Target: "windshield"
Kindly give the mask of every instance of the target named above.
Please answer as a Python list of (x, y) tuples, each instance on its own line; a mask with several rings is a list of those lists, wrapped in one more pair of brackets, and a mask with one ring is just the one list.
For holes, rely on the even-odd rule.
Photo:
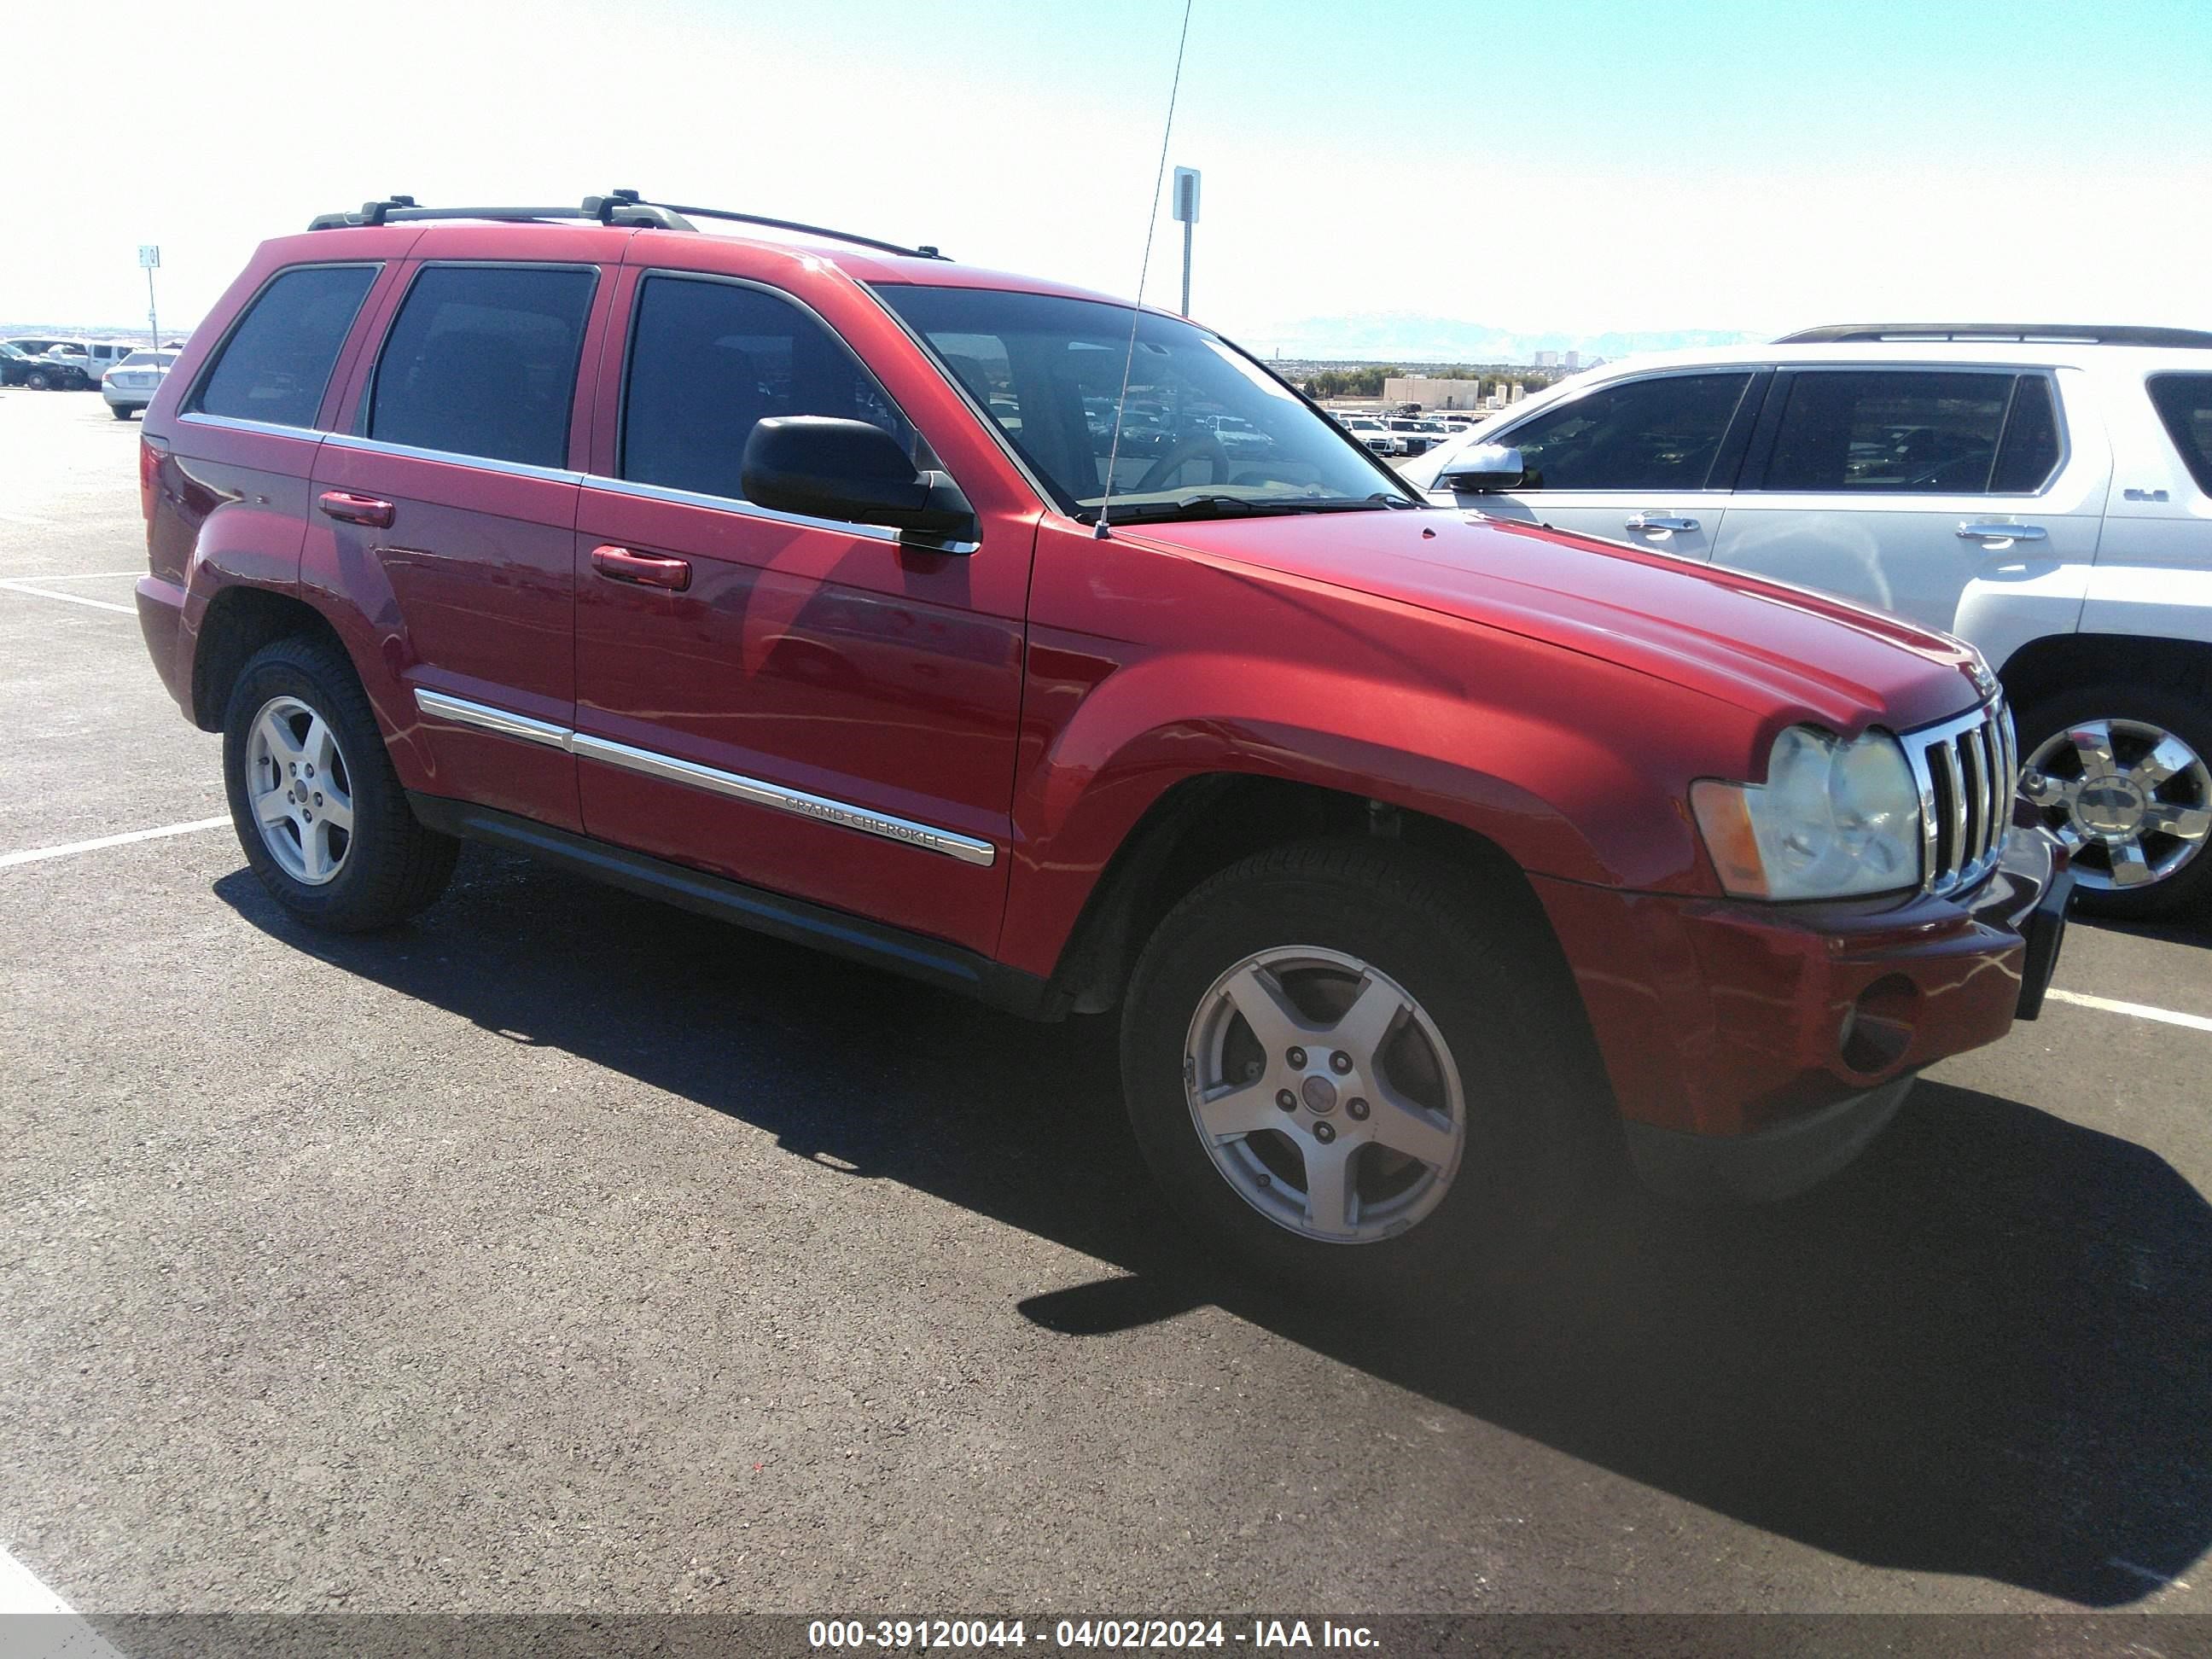
[[(1186, 322), (1107, 302), (1003, 291), (884, 284), (877, 292), (929, 345), (1071, 516), (1092, 522), (1110, 492), (1112, 521), (1401, 507), (1419, 504), (1366, 451), (1256, 364), (1214, 336)], [(1127, 406), (1115, 449), (1114, 421), (1127, 362)], [(1129, 353), (1132, 315), (1139, 317), (1135, 349)]]

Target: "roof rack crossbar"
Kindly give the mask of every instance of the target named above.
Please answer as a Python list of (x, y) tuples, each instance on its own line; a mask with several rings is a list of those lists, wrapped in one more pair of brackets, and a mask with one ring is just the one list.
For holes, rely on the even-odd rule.
[(474, 219), (510, 222), (547, 221), (592, 221), (608, 225), (695, 231), (691, 219), (701, 218), (752, 225), (841, 241), (903, 257), (943, 259), (947, 257), (930, 244), (915, 247), (811, 224), (732, 210), (657, 203), (647, 200), (637, 191), (623, 189), (586, 197), (575, 207), (480, 206), (431, 208), (420, 206), (411, 196), (398, 195), (363, 204), (361, 210), (319, 215), (309, 222), (312, 230), (440, 220)]
[(307, 228), (313, 230), (428, 221), (471, 219), (509, 222), (546, 221), (594, 222), (628, 227), (693, 230), (696, 228), (665, 207), (618, 201), (600, 209), (599, 198), (587, 198), (583, 206), (471, 206), (427, 208), (416, 205), (411, 197), (365, 204), (359, 211), (317, 215)]
[(1776, 344), (1956, 341), (1962, 342), (2128, 345), (2193, 349), (2212, 348), (2212, 332), (2159, 326), (2057, 324), (1983, 323), (1933, 323), (1836, 324), (1780, 336)]

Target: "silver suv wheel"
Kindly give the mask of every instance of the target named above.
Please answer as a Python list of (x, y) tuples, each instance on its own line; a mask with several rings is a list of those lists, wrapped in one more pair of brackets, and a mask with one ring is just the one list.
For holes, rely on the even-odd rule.
[(1186, 1034), (1184, 1080), (1194, 1125), (1215, 1167), (1241, 1198), (1279, 1225), (1312, 1241), (1366, 1243), (1402, 1234), (1441, 1203), (1458, 1171), (1466, 1139), (1466, 1112), (1460, 1073), (1434, 1019), (1397, 981), (1355, 957), (1333, 950), (1299, 946), (1265, 950), (1231, 967), (1201, 998)]
[(2200, 855), (2212, 833), (2212, 770), (2189, 743), (2155, 725), (2134, 720), (2108, 719), (2078, 722), (2047, 739), (2029, 757), (2021, 778), (2021, 791), (2069, 849), (2077, 881), (2084, 887), (2104, 891), (2129, 891), (2168, 879)]
[(305, 884), (320, 886), (336, 878), (343, 868), (351, 845), (354, 820), (350, 772), (329, 723), (307, 704), (293, 696), (279, 696), (264, 703), (252, 722), (246, 759), (246, 786), (254, 820), (269, 854), (287, 874)]

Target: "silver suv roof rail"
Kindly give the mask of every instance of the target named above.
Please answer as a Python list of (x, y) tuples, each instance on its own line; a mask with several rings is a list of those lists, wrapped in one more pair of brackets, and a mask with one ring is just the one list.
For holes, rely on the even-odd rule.
[(1972, 342), (2125, 345), (2166, 348), (2212, 349), (2212, 332), (2159, 326), (2041, 324), (1887, 323), (1832, 325), (1797, 331), (1777, 338), (1776, 344), (1889, 342)]
[(602, 195), (586, 196), (578, 206), (507, 206), (423, 207), (412, 196), (398, 195), (363, 204), (358, 210), (325, 213), (313, 218), (309, 231), (422, 221), (471, 219), (515, 222), (586, 221), (616, 226), (696, 231), (695, 217), (744, 223), (845, 242), (905, 257), (945, 259), (935, 246), (908, 246), (816, 225), (732, 210), (649, 202), (635, 190), (614, 190)]

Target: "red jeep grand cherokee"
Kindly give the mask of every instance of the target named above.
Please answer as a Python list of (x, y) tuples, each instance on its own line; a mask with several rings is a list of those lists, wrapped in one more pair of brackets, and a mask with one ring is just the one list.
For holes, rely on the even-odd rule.
[(1128, 1111), (1157, 1175), (1188, 1215), (1263, 1266), (1378, 1286), (1526, 1235), (1618, 1140), (1650, 1182), (1689, 1194), (1779, 1196), (1839, 1168), (1894, 1112), (1917, 1071), (2033, 1016), (2057, 952), (2068, 882), (2046, 834), (2014, 819), (2013, 732), (1988, 670), (1960, 642), (1782, 586), (1422, 503), (1334, 423), (1234, 346), (1176, 317), (869, 240), (620, 194), (569, 209), (424, 210), (396, 198), (264, 246), (184, 353), (146, 416), (142, 479), (151, 562), (138, 602), (152, 658), (189, 719), (224, 736), (228, 793), (246, 859), (286, 909), (335, 930), (392, 925), (436, 897), (469, 837), (1047, 1018), (1120, 1007)]

